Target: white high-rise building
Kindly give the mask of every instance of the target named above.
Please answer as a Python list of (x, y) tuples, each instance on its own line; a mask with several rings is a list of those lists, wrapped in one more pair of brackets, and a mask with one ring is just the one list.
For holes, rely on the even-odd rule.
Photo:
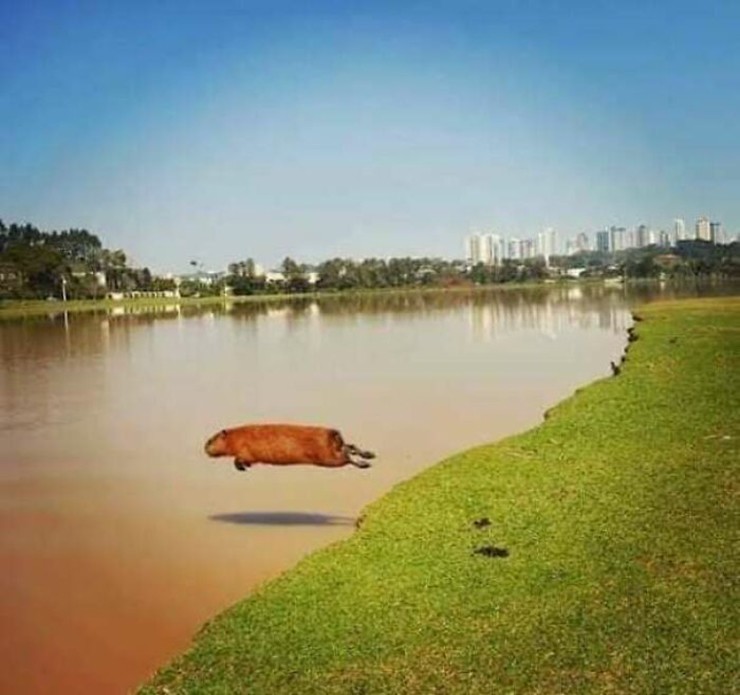
[(539, 233), (537, 239), (537, 255), (540, 255), (544, 257), (546, 263), (549, 265), (549, 258), (557, 253), (557, 236), (555, 230), (552, 228), (547, 228)]
[(486, 265), (491, 265), (493, 261), (492, 241), (491, 236), (492, 235), (484, 234), (479, 235), (480, 257), (480, 261)]
[(635, 236), (634, 234), (635, 243), (634, 245), (639, 248), (646, 247), (649, 243), (649, 230), (646, 224), (640, 224), (635, 230)]
[(500, 265), (505, 257), (505, 245), (503, 240), (498, 234), (488, 235), (490, 239), (491, 259), (492, 264), (496, 265)]
[(681, 241), (686, 239), (686, 235), (685, 224), (684, 220), (680, 218), (674, 219), (674, 224), (673, 228), (674, 236), (673, 238), (674, 242)]
[(695, 238), (707, 241), (711, 241), (711, 231), (710, 222), (707, 217), (702, 217), (697, 220), (695, 228)]
[(596, 241), (595, 245), (598, 252), (606, 253), (611, 250), (611, 236), (609, 230), (605, 229), (606, 230), (600, 230), (596, 232)]
[(466, 240), (465, 246), (466, 248), (466, 259), (474, 265), (486, 262), (487, 257), (484, 239), (484, 235), (478, 234), (471, 234)]
[(582, 232), (577, 235), (576, 240), (576, 248), (580, 251), (587, 251), (591, 250), (591, 246), (588, 234)]
[(523, 259), (533, 258), (536, 254), (535, 245), (534, 241), (531, 239), (523, 239), (520, 243), (520, 258)]
[(495, 234), (472, 234), (466, 240), (465, 245), (466, 259), (474, 265), (481, 263), (488, 265), (500, 264), (504, 257), (504, 243), (500, 236)]
[(626, 238), (626, 231), (624, 227), (611, 226), (609, 230), (609, 241), (610, 251), (615, 252), (625, 250), (628, 246)]
[(724, 244), (724, 234), (721, 222), (710, 222), (710, 233), (711, 241), (716, 244)]

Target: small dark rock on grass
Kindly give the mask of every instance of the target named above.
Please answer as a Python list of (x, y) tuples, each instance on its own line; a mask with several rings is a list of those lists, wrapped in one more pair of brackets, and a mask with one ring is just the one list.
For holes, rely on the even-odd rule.
[(486, 517), (478, 519), (473, 522), (473, 526), (477, 529), (481, 529), (491, 525), (490, 519)]

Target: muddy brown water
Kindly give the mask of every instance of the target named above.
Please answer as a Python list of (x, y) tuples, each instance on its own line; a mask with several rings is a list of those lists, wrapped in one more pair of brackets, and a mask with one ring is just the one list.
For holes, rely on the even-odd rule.
[[(587, 382), (610, 374), (609, 361), (619, 359), (631, 321), (622, 289), (576, 288), (554, 290), (394, 295), (263, 304), (224, 305), (205, 309), (58, 315), (0, 323), (0, 693), (120, 693), (132, 690), (187, 645), (200, 624), (316, 549), (348, 536), (361, 509), (400, 481), (451, 454), (537, 425), (544, 410)], [(348, 440), (379, 454), (371, 470), (257, 467), (240, 474), (226, 459), (208, 460), (202, 449), (206, 437), (222, 427), (260, 421), (324, 424), (339, 428)]]

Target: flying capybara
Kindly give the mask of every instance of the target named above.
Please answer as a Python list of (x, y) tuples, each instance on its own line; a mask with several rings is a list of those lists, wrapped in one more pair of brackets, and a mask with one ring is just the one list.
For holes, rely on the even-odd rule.
[[(234, 456), (234, 465), (239, 470), (244, 470), (254, 464), (288, 465), (305, 464), (327, 467), (339, 467), (351, 464), (360, 468), (367, 468), (371, 466), (366, 460), (376, 456), (371, 452), (363, 451), (351, 444), (346, 444), (338, 430), (321, 427), (283, 424), (260, 424), (258, 425), (246, 425), (222, 430), (208, 439), (205, 445), (205, 452), (212, 457)], [(351, 458), (356, 455), (360, 460)]]

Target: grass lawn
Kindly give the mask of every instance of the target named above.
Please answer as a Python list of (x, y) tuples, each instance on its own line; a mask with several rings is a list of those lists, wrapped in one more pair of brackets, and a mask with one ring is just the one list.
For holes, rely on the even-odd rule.
[[(456, 455), (396, 488), (367, 509), (360, 529), (352, 538), (314, 554), (204, 627), (190, 651), (162, 670), (143, 689), (143, 693), (723, 693), (740, 692), (740, 633), (738, 476), (740, 423), (740, 297), (645, 305), (621, 375), (596, 382), (557, 406), (542, 425), (521, 435)], [(488, 546), (493, 557), (474, 552)]]

